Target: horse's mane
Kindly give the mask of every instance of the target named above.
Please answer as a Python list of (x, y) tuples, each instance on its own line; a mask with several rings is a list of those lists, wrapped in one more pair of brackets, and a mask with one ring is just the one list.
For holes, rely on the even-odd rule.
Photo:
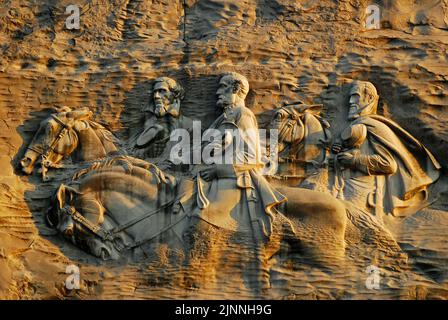
[(113, 143), (116, 144), (119, 142), (117, 137), (110, 131), (101, 124), (92, 120), (86, 120), (87, 124), (92, 128), (101, 140), (105, 140)]

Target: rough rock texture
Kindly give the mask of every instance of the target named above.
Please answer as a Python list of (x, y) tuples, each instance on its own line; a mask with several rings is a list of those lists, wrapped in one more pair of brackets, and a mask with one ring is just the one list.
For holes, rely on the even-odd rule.
[[(435, 299), (448, 297), (448, 185), (444, 177), (437, 187), (438, 198), (432, 206), (400, 222), (393, 231), (409, 263), (404, 267), (382, 264), (378, 252), (358, 251), (357, 244), (348, 244), (347, 260), (344, 266), (332, 271), (307, 262), (271, 270), (271, 289), (260, 293), (249, 289), (240, 278), (232, 280), (232, 267), (225, 268), (213, 284), (197, 287), (185, 278), (173, 279), (168, 265), (161, 267), (149, 262), (102, 262), (86, 254), (58, 237), (45, 224), (43, 217), (53, 185), (43, 185), (37, 176), (25, 177), (16, 172), (17, 162), (38, 125), (53, 106), (90, 107), (96, 120), (105, 124), (124, 141), (140, 123), (140, 110), (150, 97), (151, 79), (166, 74), (181, 81), (187, 92), (183, 105), (186, 115), (211, 123), (215, 116), (215, 93), (218, 74), (232, 69), (248, 76), (251, 86), (247, 104), (264, 123), (273, 108), (285, 101), (301, 100), (324, 104), (326, 118), (330, 119), (335, 133), (346, 115), (347, 85), (353, 79), (369, 80), (375, 84), (380, 94), (380, 112), (393, 119), (425, 144), (447, 170), (448, 151), (448, 0), (385, 0), (376, 2), (382, 9), (381, 30), (364, 30), (365, 8), (370, 2), (363, 0), (294, 1), (290, 0), (53, 0), (5, 0), (0, 5), (0, 297), (28, 299), (57, 298), (324, 298), (334, 299), (371, 298)], [(73, 263), (81, 267), (81, 290), (69, 292), (64, 286), (66, 266)], [(75, 2), (82, 7), (81, 30), (66, 30), (65, 7)], [(365, 269), (369, 264), (377, 265), (383, 272), (380, 290), (367, 290)]]

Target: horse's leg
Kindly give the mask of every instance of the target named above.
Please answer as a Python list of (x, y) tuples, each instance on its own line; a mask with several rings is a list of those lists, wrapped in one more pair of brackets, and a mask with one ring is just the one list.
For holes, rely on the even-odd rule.
[(303, 245), (306, 251), (314, 258), (326, 264), (330, 264), (336, 259), (337, 261), (344, 257), (345, 245), (345, 233), (347, 222), (346, 208), (343, 203), (328, 194), (307, 189), (288, 187), (278, 187), (279, 191), (283, 193), (288, 199), (285, 214), (292, 222), (300, 241)]

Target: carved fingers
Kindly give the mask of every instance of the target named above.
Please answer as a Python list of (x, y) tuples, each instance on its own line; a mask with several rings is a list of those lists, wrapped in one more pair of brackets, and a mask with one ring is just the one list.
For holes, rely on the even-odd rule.
[(216, 178), (217, 176), (217, 170), (216, 165), (210, 165), (200, 171), (200, 176), (206, 181), (210, 181)]
[(355, 162), (357, 154), (358, 153), (357, 150), (351, 150), (349, 151), (343, 152), (338, 154), (337, 158), (339, 163), (343, 165), (344, 166), (351, 167), (355, 166)]
[(336, 154), (340, 152), (342, 149), (342, 144), (340, 143), (334, 143), (331, 148), (331, 151)]

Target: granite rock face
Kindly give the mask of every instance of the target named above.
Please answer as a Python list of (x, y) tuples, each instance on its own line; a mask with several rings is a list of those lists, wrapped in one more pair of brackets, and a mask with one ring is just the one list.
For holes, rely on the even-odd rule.
[[(187, 91), (181, 106), (186, 116), (202, 121), (205, 128), (217, 117), (215, 106), (219, 75), (228, 71), (235, 71), (246, 76), (252, 86), (245, 103), (256, 115), (261, 126), (267, 125), (273, 111), (285, 101), (324, 105), (322, 115), (331, 123), (333, 134), (338, 134), (346, 118), (349, 84), (354, 80), (368, 80), (375, 85), (380, 96), (379, 113), (395, 121), (425, 145), (439, 161), (445, 171), (448, 167), (448, 0), (393, 0), (375, 1), (381, 12), (380, 29), (366, 30), (366, 7), (372, 2), (361, 0), (320, 1), (264, 0), (77, 0), (81, 13), (79, 30), (66, 28), (66, 7), (75, 1), (5, 0), (0, 5), (0, 296), (5, 299), (94, 298), (241, 298), (299, 299), (310, 298), (331, 299), (372, 298), (399, 299), (448, 299), (448, 180), (444, 174), (434, 187), (435, 197), (430, 206), (391, 225), (391, 231), (400, 247), (395, 263), (381, 251), (348, 243), (344, 268), (324, 268), (317, 262), (304, 261), (292, 266), (283, 255), (274, 258), (282, 261), (281, 267), (272, 267), (270, 288), (263, 291), (251, 289), (246, 273), (231, 264), (219, 274), (209, 274), (204, 281), (177, 269), (172, 259), (161, 259), (170, 249), (160, 248), (158, 263), (149, 260), (102, 262), (61, 239), (45, 222), (45, 213), (56, 184), (43, 184), (38, 175), (24, 176), (16, 168), (41, 120), (48, 117), (52, 108), (66, 106), (73, 108), (88, 107), (93, 113), (93, 119), (105, 125), (122, 141), (127, 141), (142, 124), (141, 110), (150, 100), (153, 80), (161, 76), (169, 76), (179, 81)], [(72, 264), (79, 265), (81, 272), (81, 289), (69, 291), (65, 285), (66, 267)], [(371, 290), (366, 287), (367, 269), (371, 264), (381, 269), (381, 290)], [(54, 180), (68, 178), (62, 174)], [(227, 280), (236, 273), (234, 281)]]

